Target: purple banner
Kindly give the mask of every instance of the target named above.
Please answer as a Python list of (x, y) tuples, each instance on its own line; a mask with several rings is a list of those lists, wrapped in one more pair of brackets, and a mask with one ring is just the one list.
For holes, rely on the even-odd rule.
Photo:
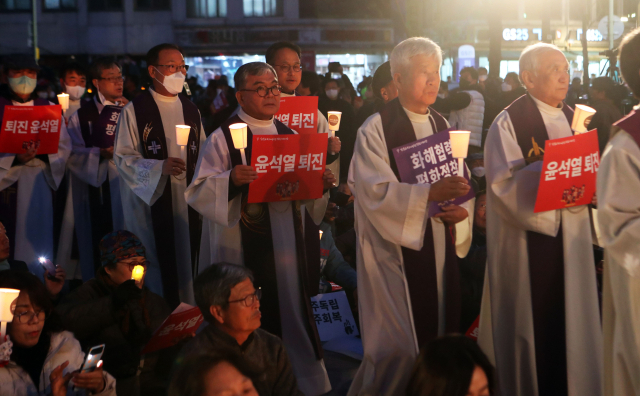
[(114, 146), (115, 134), (117, 123), (123, 107), (109, 105), (104, 107), (98, 119), (91, 129), (92, 143), (94, 147), (107, 148)]
[[(432, 184), (445, 177), (456, 176), (458, 171), (458, 160), (453, 158), (448, 132), (454, 129), (449, 129), (400, 147), (394, 148), (393, 151), (401, 181), (410, 184)], [(475, 197), (475, 192), (471, 188), (469, 193), (462, 197), (442, 202), (430, 202), (429, 213), (430, 217), (442, 211), (441, 208), (452, 204), (459, 205)], [(464, 176), (468, 181), (470, 176), (465, 166)]]

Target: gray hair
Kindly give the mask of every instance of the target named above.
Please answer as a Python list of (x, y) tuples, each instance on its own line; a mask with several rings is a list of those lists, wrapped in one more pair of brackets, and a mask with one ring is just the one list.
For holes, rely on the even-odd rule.
[(519, 59), (519, 78), (523, 83), (522, 75), (523, 71), (530, 71), (536, 74), (539, 66), (539, 60), (542, 55), (551, 51), (557, 51), (562, 52), (556, 45), (540, 42), (539, 43), (533, 44), (526, 47), (522, 52)]
[(249, 76), (259, 76), (271, 71), (277, 81), (277, 74), (274, 68), (270, 65), (266, 63), (262, 62), (251, 62), (241, 66), (236, 72), (234, 76), (235, 90), (244, 89), (246, 85), (246, 81)]
[(194, 293), (197, 306), (199, 307), (205, 319), (210, 323), (214, 323), (215, 320), (210, 313), (210, 306), (220, 306), (224, 309), (227, 309), (229, 305), (228, 301), (231, 293), (231, 289), (248, 278), (253, 282), (254, 280), (252, 272), (244, 266), (234, 264), (222, 263), (214, 263), (197, 277), (194, 282)]
[(442, 51), (438, 44), (428, 38), (422, 37), (414, 37), (405, 40), (398, 44), (393, 50), (390, 57), (391, 74), (401, 73), (401, 70), (406, 70), (411, 63), (411, 59), (415, 56), (423, 54), (430, 57), (434, 56), (438, 58), (440, 65), (442, 62)]

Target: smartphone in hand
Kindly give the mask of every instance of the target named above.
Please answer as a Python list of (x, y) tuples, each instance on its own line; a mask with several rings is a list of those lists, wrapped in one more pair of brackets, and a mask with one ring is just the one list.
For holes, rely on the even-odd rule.
[(79, 373), (84, 373), (93, 372), (98, 366), (98, 364), (102, 357), (104, 351), (105, 345), (104, 344), (95, 346), (90, 349), (86, 356), (82, 366)]

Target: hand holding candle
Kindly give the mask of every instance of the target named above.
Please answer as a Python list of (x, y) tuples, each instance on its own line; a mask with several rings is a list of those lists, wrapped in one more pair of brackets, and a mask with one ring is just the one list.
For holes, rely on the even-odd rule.
[(596, 110), (588, 106), (580, 104), (576, 104), (573, 118), (571, 127), (573, 131), (577, 134), (587, 132), (587, 128), (593, 116), (596, 112)]
[(65, 93), (63, 93), (57, 95), (59, 104), (60, 104), (63, 111), (65, 111), (69, 109), (69, 95)]
[(450, 131), (450, 140), (452, 152), (452, 156), (458, 159), (458, 176), (464, 177), (464, 160), (467, 156), (469, 144), (470, 136), (470, 131)]
[(319, 236), (320, 240), (322, 240), (323, 232), (322, 230), (319, 230)]
[(247, 146), (247, 124), (243, 123), (237, 123), (229, 126), (230, 131), (234, 145), (236, 149), (240, 150), (242, 158), (242, 162), (246, 167), (247, 163), (245, 154), (245, 150)]

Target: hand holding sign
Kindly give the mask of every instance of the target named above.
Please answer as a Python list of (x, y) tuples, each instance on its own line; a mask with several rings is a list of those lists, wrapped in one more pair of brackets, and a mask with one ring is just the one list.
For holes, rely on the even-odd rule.
[(31, 160), (36, 157), (37, 147), (33, 145), (27, 148), (25, 153), (19, 154), (16, 155), (16, 158), (20, 164), (25, 164)]
[(432, 217), (439, 218), (448, 226), (452, 226), (464, 220), (468, 217), (468, 213), (466, 209), (460, 206), (456, 205), (450, 205), (442, 208), (443, 212), (437, 214)]

